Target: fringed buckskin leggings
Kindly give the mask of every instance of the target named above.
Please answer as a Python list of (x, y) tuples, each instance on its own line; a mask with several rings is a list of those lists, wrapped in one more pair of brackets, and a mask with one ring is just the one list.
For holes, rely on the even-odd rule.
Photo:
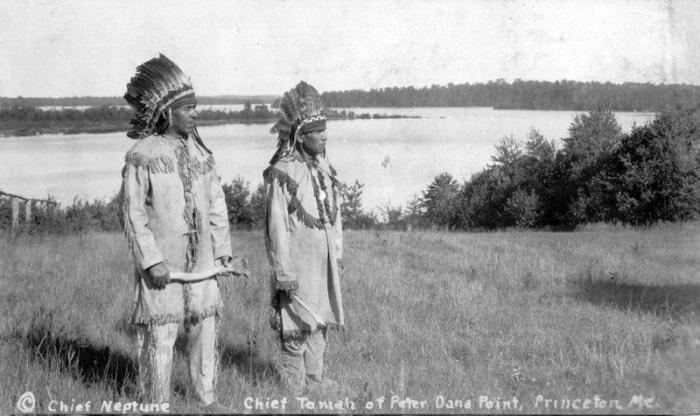
[[(142, 396), (141, 400), (156, 403), (167, 402), (170, 398), (173, 351), (179, 325), (175, 323), (160, 325), (138, 325), (137, 330), (137, 344), (139, 367), (139, 388)], [(212, 316), (203, 319), (196, 324), (186, 326), (188, 350), (189, 375), (198, 401), (203, 405), (213, 403), (216, 399), (214, 390), (216, 381), (218, 362), (216, 343), (216, 317)]]

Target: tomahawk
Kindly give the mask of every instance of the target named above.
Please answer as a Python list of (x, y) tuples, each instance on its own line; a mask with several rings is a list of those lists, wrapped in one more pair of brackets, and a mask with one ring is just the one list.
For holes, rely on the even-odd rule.
[(231, 267), (225, 267), (220, 265), (211, 269), (203, 271), (191, 273), (181, 272), (170, 272), (170, 281), (182, 283), (190, 283), (202, 281), (220, 275), (238, 275), (246, 277), (248, 276), (244, 273), (240, 273)]

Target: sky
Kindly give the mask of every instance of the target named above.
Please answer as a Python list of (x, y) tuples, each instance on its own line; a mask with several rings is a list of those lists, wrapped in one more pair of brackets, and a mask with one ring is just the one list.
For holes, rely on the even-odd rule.
[(404, 86), (421, 86), (484, 82), (497, 79), (602, 81), (700, 84), (700, 1), (689, 0), (523, 1), (412, 1), (408, 0), (296, 1), (162, 1), (0, 0), (0, 16), (4, 17), (0, 30), (0, 96), (121, 96), (137, 65), (162, 53), (177, 63), (191, 78), (198, 95), (241, 94), (281, 94), (303, 79), (323, 91)]

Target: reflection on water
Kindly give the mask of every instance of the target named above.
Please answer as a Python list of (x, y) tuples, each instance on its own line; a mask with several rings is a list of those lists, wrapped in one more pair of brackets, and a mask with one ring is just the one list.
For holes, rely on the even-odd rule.
[[(328, 157), (339, 172), (341, 180), (352, 183), (356, 179), (365, 184), (363, 199), (365, 209), (374, 209), (381, 204), (404, 205), (415, 195), (419, 195), (437, 173), (447, 171), (460, 181), (489, 165), (495, 142), (505, 135), (511, 134), (523, 141), (530, 127), (535, 127), (548, 139), (557, 139), (566, 136), (568, 127), (576, 113), (567, 111), (543, 111), (493, 110), (489, 108), (386, 108), (373, 109), (359, 108), (352, 111), (371, 113), (420, 115), (421, 119), (400, 119), (333, 121), (328, 122)], [(1, 138), (2, 148), (0, 155), (0, 189), (29, 197), (44, 198), (50, 193), (62, 204), (70, 203), (75, 196), (87, 199), (110, 197), (118, 191), (124, 154), (134, 143), (123, 133), (56, 135)], [(250, 183), (252, 191), (262, 180), (262, 173), (275, 149), (276, 136), (269, 133), (270, 125), (233, 125), (201, 127), (200, 134), (214, 153), (219, 174), (226, 183), (236, 176), (241, 176)], [(617, 120), (627, 132), (634, 123), (642, 124), (654, 118), (651, 113), (617, 113)]]

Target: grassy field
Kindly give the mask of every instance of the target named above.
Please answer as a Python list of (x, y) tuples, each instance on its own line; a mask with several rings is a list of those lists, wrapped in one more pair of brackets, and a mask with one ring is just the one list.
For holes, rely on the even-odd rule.
[[(370, 400), (376, 412), (381, 395), (386, 397), (381, 412), (397, 413), (416, 412), (638, 413), (700, 413), (700, 224), (675, 224), (646, 229), (594, 227), (571, 233), (535, 232), (462, 233), (347, 231), (343, 291), (348, 324), (344, 332), (331, 333), (327, 356), (328, 374), (344, 385), (341, 396), (309, 398), (314, 402), (350, 398), (361, 412)], [(45, 412), (51, 400), (70, 403), (135, 400), (135, 357), (128, 320), (130, 314), (132, 275), (124, 238), (118, 234), (89, 234), (64, 237), (25, 236), (0, 241), (0, 267), (5, 275), (0, 281), (1, 310), (0, 413), (14, 412), (18, 397), (28, 390), (36, 396), (36, 410)], [(221, 365), (218, 388), (219, 400), (235, 412), (245, 412), (245, 397), (282, 399), (277, 382), (278, 340), (269, 328), (267, 266), (261, 232), (234, 232), (235, 251), (251, 259), (252, 279), (222, 281), (226, 307), (220, 325)], [(183, 342), (177, 341), (171, 407), (179, 412), (196, 411), (189, 389)], [(423, 410), (400, 409), (390, 396), (426, 401)], [(290, 396), (287, 411), (300, 411), (299, 401)]]

